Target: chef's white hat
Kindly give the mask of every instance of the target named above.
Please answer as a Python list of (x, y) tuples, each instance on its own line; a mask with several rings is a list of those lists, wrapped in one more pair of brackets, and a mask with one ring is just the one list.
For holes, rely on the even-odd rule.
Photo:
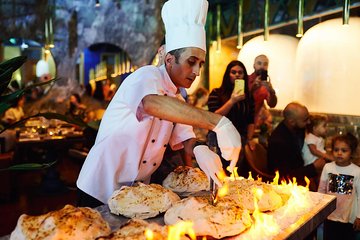
[(188, 47), (197, 47), (202, 49), (206, 52), (206, 35), (204, 26), (206, 19), (208, 7), (208, 2), (205, 0), (170, 0), (164, 3), (161, 14), (165, 27), (166, 32), (165, 36), (166, 52), (181, 48)]

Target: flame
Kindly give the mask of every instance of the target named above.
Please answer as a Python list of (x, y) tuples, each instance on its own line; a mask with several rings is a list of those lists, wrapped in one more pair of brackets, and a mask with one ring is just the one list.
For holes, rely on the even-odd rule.
[(252, 232), (251, 237), (253, 239), (264, 239), (264, 236), (273, 236), (279, 233), (280, 229), (280, 227), (277, 223), (273, 216), (271, 215), (266, 214), (259, 211), (258, 205), (255, 198), (255, 210), (253, 213), (254, 222), (251, 227), (250, 230)]
[(231, 173), (230, 178), (232, 179), (236, 179), (240, 177), (238, 174), (238, 170), (237, 172), (238, 167), (233, 167), (235, 168), (231, 171), (230, 167), (229, 165), (226, 169), (227, 171)]
[(229, 188), (228, 183), (227, 183), (223, 184), (223, 186), (221, 188), (220, 187), (217, 193), (217, 197), (223, 197), (228, 194)]
[(270, 183), (273, 185), (280, 185), (278, 184), (279, 182), (279, 177), (280, 179), (279, 172), (280, 171), (276, 171), (275, 173), (275, 177), (274, 177), (272, 182)]
[[(263, 239), (269, 239), (275, 236), (290, 223), (294, 222), (307, 211), (311, 208), (312, 201), (309, 194), (306, 193), (309, 191), (310, 180), (305, 177), (306, 187), (298, 186), (296, 178), (289, 179), (288, 181), (282, 179), (280, 183), (280, 175), (278, 171), (276, 171), (275, 175), (270, 185), (273, 185), (274, 190), (281, 195), (285, 204), (274, 212), (270, 213), (263, 213), (259, 211), (258, 203), (264, 193), (261, 188), (256, 188), (252, 189), (254, 196), (254, 211), (252, 215), (253, 223), (249, 230), (239, 236), (239, 239), (248, 239), (252, 240)], [(215, 201), (229, 193), (229, 182), (243, 179), (243, 177), (239, 176), (237, 172), (237, 168), (234, 168), (234, 170), (231, 174), (223, 183), (222, 187), (218, 189)], [(258, 175), (257, 180), (254, 180), (252, 175), (250, 171), (248, 180), (258, 181), (263, 181)]]
[(252, 215), (253, 219), (253, 223), (248, 231), (248, 236), (245, 238), (251, 240), (263, 239), (269, 237), (274, 236), (279, 233), (280, 229), (280, 227), (277, 223), (273, 216), (263, 213), (259, 211), (258, 202), (261, 198), (263, 194), (263, 193), (262, 189), (258, 188), (253, 188), (252, 190), (254, 193), (254, 205), (255, 209)]
[[(279, 234), (281, 230), (293, 223), (309, 209), (311, 208), (312, 201), (308, 193), (310, 183), (309, 179), (305, 177), (306, 187), (298, 186), (296, 178), (288, 181), (282, 180), (280, 185), (279, 182), (280, 176), (278, 171), (277, 171), (273, 180), (270, 184), (271, 184), (276, 192), (282, 195), (287, 195), (289, 198), (284, 201), (286, 201), (285, 205), (278, 209), (274, 212), (265, 214), (259, 211), (258, 203), (263, 193), (261, 189), (256, 188), (252, 189), (254, 196), (254, 211), (252, 215), (253, 223), (249, 230), (242, 234), (237, 239), (257, 240), (258, 239), (270, 239)], [(250, 181), (252, 178), (251, 174), (249, 174)]]
[(154, 239), (154, 235), (152, 230), (148, 229), (147, 230), (146, 228), (145, 233), (146, 240), (153, 240)]
[(222, 171), (218, 173), (217, 176), (219, 179), (219, 180), (223, 182), (226, 177), (226, 175), (224, 171)]
[(253, 176), (252, 178), (252, 174), (249, 170), (249, 175), (248, 180), (254, 180)]
[(196, 235), (193, 229), (193, 222), (189, 221), (180, 221), (174, 225), (170, 226), (169, 227), (168, 236), (168, 240), (180, 240), (182, 236), (188, 235), (187, 236), (191, 238), (189, 239), (196, 240)]

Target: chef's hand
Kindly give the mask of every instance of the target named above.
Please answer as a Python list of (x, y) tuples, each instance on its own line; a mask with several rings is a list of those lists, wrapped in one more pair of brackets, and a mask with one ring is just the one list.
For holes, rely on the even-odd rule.
[(208, 177), (208, 178), (212, 178), (217, 185), (222, 186), (220, 179), (218, 178), (219, 174), (223, 171), (222, 164), (219, 156), (208, 148), (208, 146), (204, 145), (199, 145), (194, 148), (193, 152), (196, 160), (199, 166), (205, 173)]
[(216, 132), (218, 144), (220, 148), (221, 152), (223, 158), (229, 161), (231, 161), (229, 170), (231, 173), (234, 167), (235, 167), (239, 157), (239, 155), (241, 148), (241, 140), (240, 135), (234, 126), (229, 119), (224, 116), (223, 116), (213, 130), (215, 132)]

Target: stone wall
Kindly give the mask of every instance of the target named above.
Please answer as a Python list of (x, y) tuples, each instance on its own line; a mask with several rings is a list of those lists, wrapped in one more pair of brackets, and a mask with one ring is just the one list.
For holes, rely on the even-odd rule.
[[(101, 1), (101, 7), (94, 7), (94, 1), (85, 1), (57, 0), (55, 32), (55, 48), (51, 50), (57, 65), (58, 76), (75, 79), (75, 68), (76, 62), (81, 52), (86, 48), (95, 43), (109, 43), (117, 46), (127, 52), (133, 65), (138, 66), (142, 66), (148, 64), (156, 54), (157, 49), (160, 45), (164, 35), (163, 26), (160, 15), (161, 7), (164, 1), (160, 0), (147, 1), (143, 0), (128, 0), (118, 1), (120, 5), (110, 0)], [(70, 26), (75, 22), (77, 34), (71, 33), (75, 30)], [(76, 35), (76, 39), (70, 37)]]
[[(96, 43), (107, 43), (115, 45), (127, 52), (133, 66), (139, 67), (150, 63), (162, 41), (164, 37), (163, 24), (161, 18), (161, 8), (165, 0), (101, 0), (101, 7), (95, 7), (95, 1), (65, 0), (54, 0), (55, 4), (54, 29), (54, 38), (55, 48), (51, 49), (56, 65), (56, 76), (62, 79), (56, 83), (48, 94), (32, 104), (30, 111), (33, 112), (51, 107), (53, 102), (63, 102), (70, 96), (71, 92), (81, 92), (76, 75), (76, 65), (79, 57), (83, 50)], [(44, 23), (46, 15), (46, 0), (41, 0), (33, 3), (29, 2), (27, 12), (31, 12), (31, 16), (24, 16), (12, 21), (0, 23), (1, 36), (5, 38), (16, 37), (31, 39), (44, 44)], [(17, 6), (19, 11), (21, 6)]]

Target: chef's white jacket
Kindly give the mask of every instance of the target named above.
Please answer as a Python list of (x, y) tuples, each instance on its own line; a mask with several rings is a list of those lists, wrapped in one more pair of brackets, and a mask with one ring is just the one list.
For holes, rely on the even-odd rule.
[(142, 100), (145, 96), (150, 94), (163, 95), (183, 99), (167, 73), (164, 65), (159, 67), (151, 66), (146, 66), (139, 69), (126, 78), (116, 93), (105, 112), (101, 122), (94, 146), (91, 149), (84, 163), (78, 178), (77, 183), (78, 188), (97, 199), (105, 203), (107, 202), (112, 193), (126, 183), (137, 181), (149, 181), (151, 175), (159, 166), (161, 162), (166, 148), (169, 143), (174, 151), (183, 148), (182, 142), (188, 139), (195, 137), (192, 127), (184, 124), (177, 124), (151, 116), (145, 113), (143, 109)]

